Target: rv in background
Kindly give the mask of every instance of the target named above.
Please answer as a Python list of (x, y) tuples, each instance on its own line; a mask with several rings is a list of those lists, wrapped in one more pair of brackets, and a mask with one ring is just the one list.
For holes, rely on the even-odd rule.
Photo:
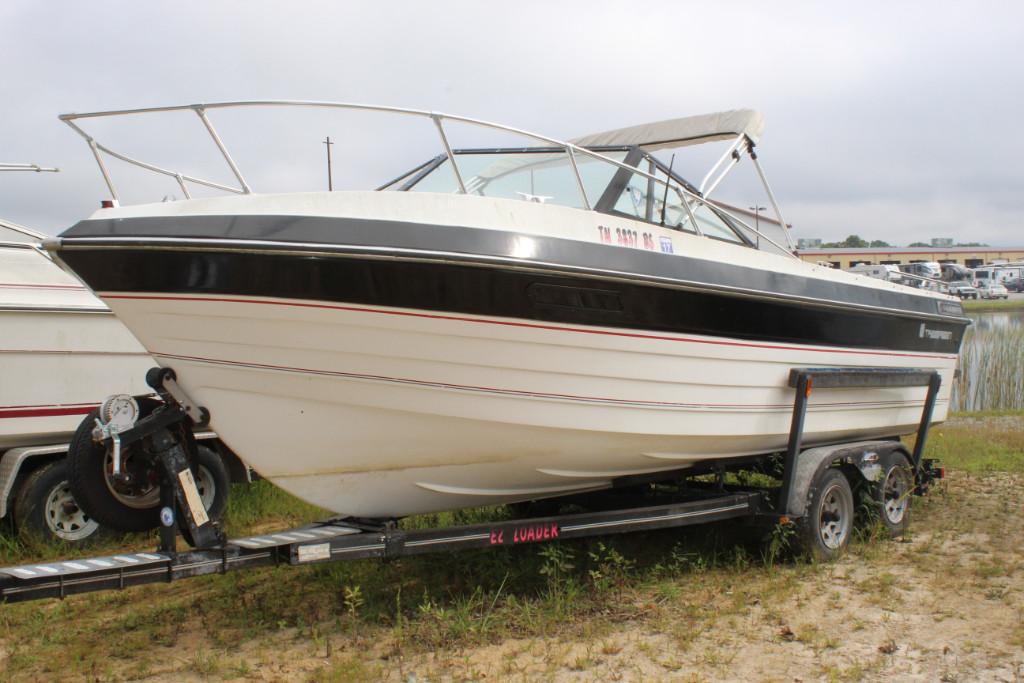
[(989, 265), (973, 269), (972, 274), (972, 278), (976, 286), (980, 287), (984, 287), (991, 283), (1004, 285), (1008, 282), (1021, 279), (1024, 275), (1024, 265), (1018, 264), (1007, 264), (1005, 265)]
[(898, 266), (892, 265), (858, 264), (848, 269), (848, 272), (859, 274), (874, 278), (892, 281), (899, 281), (903, 278)]
[(922, 277), (938, 280), (942, 278), (942, 270), (939, 262), (920, 262), (900, 265), (899, 269), (904, 272)]
[(965, 281), (973, 281), (973, 274), (970, 268), (954, 263), (941, 263), (940, 266), (942, 275), (941, 279), (946, 282)]

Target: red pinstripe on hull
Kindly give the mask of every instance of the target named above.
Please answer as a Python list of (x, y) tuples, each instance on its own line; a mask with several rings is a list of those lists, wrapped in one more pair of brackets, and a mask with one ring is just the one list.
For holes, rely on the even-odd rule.
[[(370, 375), (338, 371), (246, 362), (164, 353), (157, 351), (153, 355), (159, 358), (254, 369), (272, 370), (302, 374), (327, 376), (438, 388), (503, 395), (621, 405), (684, 408), (770, 409), (791, 408), (792, 403), (772, 404), (739, 404), (687, 403), (589, 396), (459, 384), (377, 375)], [(812, 408), (843, 406), (876, 407), (897, 407), (923, 405), (923, 400), (903, 401), (873, 401), (813, 403)]]
[(528, 322), (518, 322), (439, 314), (376, 309), (365, 307), (303, 302), (287, 302), (270, 300), (223, 297), (136, 295), (98, 293), (102, 299), (214, 302), (278, 306), (334, 310), (452, 321), (568, 332), (606, 336), (614, 336), (686, 343), (781, 350), (795, 350), (818, 353), (839, 353), (857, 355), (939, 359), (952, 360), (959, 356), (953, 355), (880, 351), (865, 351), (840, 348), (828, 348), (719, 340), (625, 332), (617, 332), (608, 330), (584, 329)]
[(98, 404), (91, 404), (87, 405), (75, 405), (65, 406), (61, 405), (39, 406), (18, 406), (0, 407), (0, 419), (16, 418), (46, 417), (76, 415), (84, 415), (96, 408)]

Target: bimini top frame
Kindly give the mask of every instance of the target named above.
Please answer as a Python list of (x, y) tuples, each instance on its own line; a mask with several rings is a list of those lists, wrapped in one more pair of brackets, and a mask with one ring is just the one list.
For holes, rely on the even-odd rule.
[[(671, 179), (663, 180), (643, 170), (615, 160), (581, 145), (587, 138), (569, 142), (492, 122), (432, 111), (368, 104), (290, 100), (255, 100), (222, 102), (65, 114), (58, 117), (86, 140), (93, 154), (113, 200), (120, 200), (101, 153), (155, 173), (175, 178), (186, 198), (191, 198), (188, 188), (189, 183), (237, 194), (251, 194), (252, 190), (208, 117), (208, 110), (260, 107), (296, 107), (337, 109), (397, 114), (430, 119), (434, 124), (458, 185), (459, 193), (468, 194), (465, 182), (460, 172), (444, 126), (444, 122), (455, 122), (523, 136), (564, 150), (572, 168), (583, 207), (588, 210), (593, 208), (577, 164), (576, 156), (582, 154), (642, 176), (656, 184), (667, 184)], [(239, 184), (235, 187), (168, 169), (127, 156), (99, 143), (78, 124), (84, 119), (110, 117), (190, 110), (197, 115)], [(678, 141), (680, 146), (732, 138), (733, 143), (705, 179), (703, 187), (725, 162), (732, 160), (708, 188), (696, 193), (684, 186), (678, 188), (687, 198), (684, 206), (693, 227), (699, 226), (693, 211), (693, 204), (705, 204), (794, 258), (794, 247), (787, 231), (783, 229), (788, 245), (781, 245), (720, 204), (712, 202), (706, 197), (737, 162), (745, 150), (753, 162), (781, 226), (787, 226), (753, 149), (761, 128), (760, 115), (746, 109), (647, 125), (660, 136), (667, 130), (686, 129), (686, 138), (666, 143), (664, 137), (657, 141), (662, 148)], [(600, 136), (645, 128), (641, 126), (602, 134)]]

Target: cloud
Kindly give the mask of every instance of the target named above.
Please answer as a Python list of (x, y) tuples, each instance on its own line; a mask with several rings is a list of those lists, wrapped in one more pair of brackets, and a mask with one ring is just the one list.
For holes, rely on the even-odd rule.
[[(1021, 107), (1024, 61), (1016, 57), (1024, 9), (1014, 3), (950, 4), (866, 2), (852, 6), (806, 2), (785, 3), (531, 2), (508, 4), (451, 1), (381, 4), (322, 2), (39, 2), (11, 0), (0, 6), (0, 34), (9, 62), (0, 90), (8, 104), (0, 113), (3, 161), (30, 161), (63, 167), (58, 176), (0, 177), (0, 215), (54, 232), (91, 213), (106, 192), (85, 144), (55, 119), (62, 112), (235, 99), (290, 98), (375, 102), (461, 113), (562, 137), (646, 121), (744, 106), (761, 109), (768, 123), (761, 156), (788, 219), (801, 234), (840, 239), (860, 225), (863, 236), (904, 235), (907, 241), (942, 235), (1001, 243), (1020, 242), (1023, 143), (1014, 128)], [(270, 146), (287, 155), (261, 176), (267, 181), (322, 181), (322, 136), (338, 137), (340, 170), (358, 176), (345, 152), (367, 152), (380, 175), (414, 165), (436, 150), (411, 142), (372, 148), (362, 143), (389, 139), (387, 124), (370, 124), (366, 135), (316, 116), (274, 138), (267, 119), (217, 116), (245, 168), (259, 166)], [(215, 150), (186, 122), (162, 134), (139, 129), (120, 138), (128, 147), (198, 166), (216, 164)], [(737, 201), (761, 201), (741, 182)], [(144, 188), (174, 193), (172, 184)], [(114, 167), (125, 183), (133, 176)]]

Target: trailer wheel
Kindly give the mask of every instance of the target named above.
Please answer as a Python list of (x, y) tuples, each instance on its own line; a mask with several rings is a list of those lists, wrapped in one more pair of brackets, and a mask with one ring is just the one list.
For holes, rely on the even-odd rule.
[(879, 518), (887, 530), (894, 536), (899, 536), (905, 533), (909, 520), (912, 496), (915, 487), (913, 469), (907, 457), (899, 451), (892, 451), (882, 457), (882, 464), (883, 475), (875, 486), (875, 496)]
[(104, 528), (84, 511), (74, 499), (68, 479), (68, 469), (66, 461), (62, 459), (44, 465), (33, 472), (21, 487), (14, 503), (13, 513), (18, 530), (46, 540), (56, 540), (72, 545), (84, 546), (101, 539), (106, 535)]
[[(159, 524), (159, 489), (155, 484), (144, 479), (141, 471), (137, 473), (138, 478), (135, 484), (128, 486), (114, 483), (107, 471), (109, 456), (105, 444), (93, 442), (92, 430), (99, 412), (95, 410), (89, 413), (77, 429), (70, 443), (68, 453), (69, 475), (72, 491), (87, 512), (100, 523), (122, 532), (139, 532), (156, 528)], [(121, 454), (127, 468), (134, 458), (133, 448), (124, 448)]]
[(811, 486), (813, 492), (805, 515), (800, 525), (800, 534), (802, 545), (816, 558), (822, 560), (831, 560), (836, 558), (847, 548), (852, 534), (855, 509), (853, 495), (849, 481), (839, 469), (829, 468), (818, 474)]
[[(145, 457), (138, 443), (122, 449), (122, 460), (126, 469), (135, 476), (131, 484), (114, 481), (109, 474), (111, 457), (105, 444), (93, 442), (92, 431), (98, 412), (93, 410), (80, 424), (71, 441), (68, 454), (69, 476), (72, 491), (86, 512), (101, 524), (121, 532), (135, 532), (151, 530), (159, 526), (160, 494), (152, 464), (140, 459)], [(226, 468), (217, 454), (205, 447), (196, 447), (191, 431), (183, 429), (181, 438), (190, 441), (194, 453), (193, 468), (203, 501), (213, 520), (224, 514), (230, 483)], [(143, 415), (156, 406), (142, 405)]]
[(226, 508), (230, 486), (230, 478), (227, 468), (222, 459), (216, 452), (205, 446), (200, 445), (197, 449), (197, 469), (196, 484), (203, 504), (211, 520), (220, 520)]

